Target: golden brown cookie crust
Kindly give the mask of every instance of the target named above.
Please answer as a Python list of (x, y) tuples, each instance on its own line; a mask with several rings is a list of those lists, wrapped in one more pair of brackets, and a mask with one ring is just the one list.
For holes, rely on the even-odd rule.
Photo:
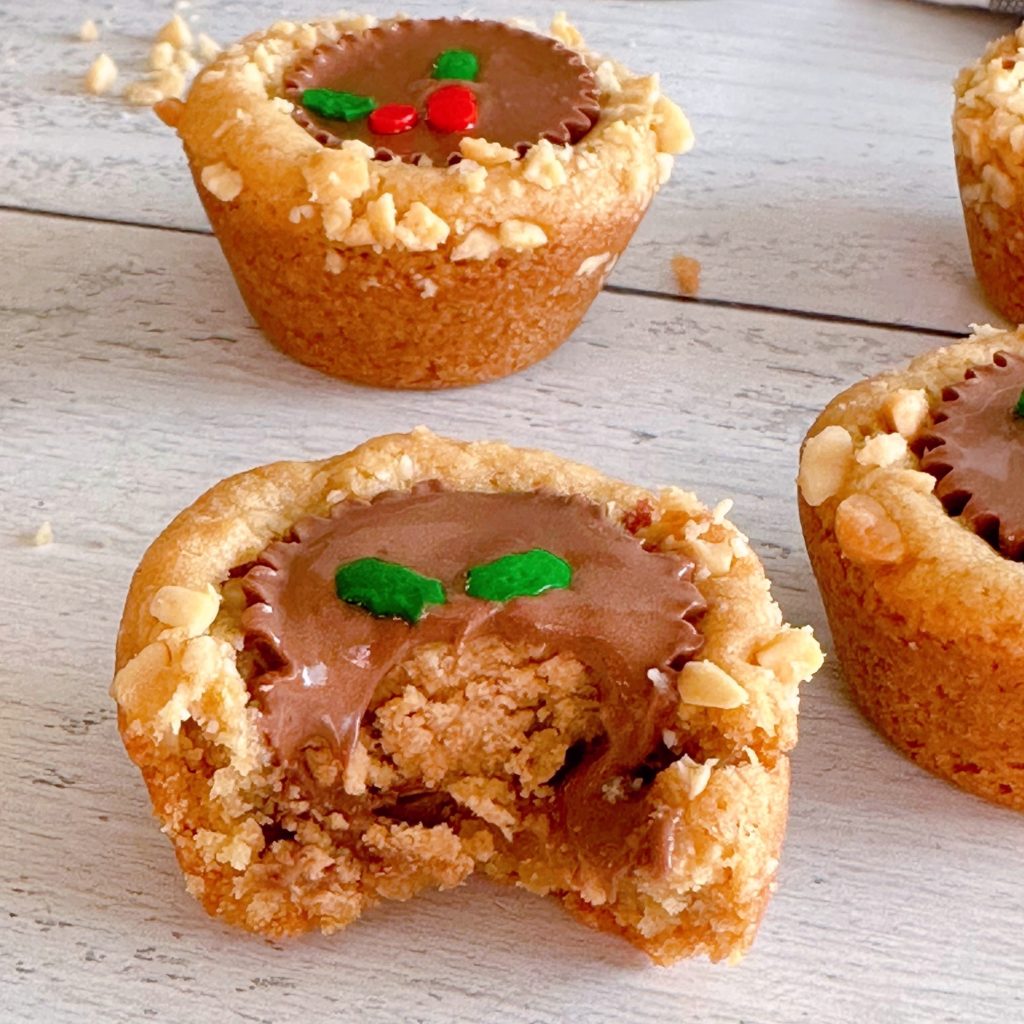
[[(292, 104), (282, 96), (285, 70), (300, 53), (377, 24), (374, 18), (358, 17), (306, 24), (280, 23), (231, 47), (198, 75), (184, 107), (164, 107), (161, 115), (178, 129), (201, 198), (247, 305), (271, 340), (289, 354), (326, 372), (363, 383), (412, 388), (462, 385), (503, 376), (546, 356), (578, 324), (679, 153), (692, 146), (692, 133), (682, 111), (659, 92), (656, 76), (639, 76), (586, 50), (578, 32), (557, 18), (551, 34), (580, 54), (599, 82), (601, 113), (595, 128), (573, 146), (559, 147), (542, 140), (523, 157), (479, 138), (462, 140), (463, 161), (449, 168), (376, 161), (369, 146), (351, 141), (336, 149), (323, 147), (292, 119)], [(409, 323), (416, 323), (416, 343), (409, 343)]]
[(1024, 599), (1024, 565), (1007, 560), (946, 510), (932, 492), (935, 479), (919, 470), (919, 460), (908, 444), (929, 421), (928, 410), (938, 405), (943, 388), (958, 383), (970, 367), (987, 363), (998, 350), (1024, 353), (1024, 333), (980, 328), (972, 338), (915, 359), (907, 368), (861, 382), (835, 398), (812, 425), (802, 452), (799, 506), (806, 544), (829, 618), (837, 654), (853, 693), (869, 718), (901, 750), (925, 768), (991, 801), (1024, 810), (1024, 639), (1019, 626)]
[[(809, 631), (785, 627), (759, 562), (721, 507), (709, 512), (692, 495), (672, 488), (655, 495), (544, 452), (446, 440), (422, 430), (377, 438), (342, 456), (314, 463), (279, 463), (223, 480), (175, 519), (144, 556), (130, 587), (117, 646), (117, 674), (113, 685), (125, 747), (144, 773), (157, 812), (172, 840), (190, 889), (211, 913), (268, 936), (341, 928), (382, 898), (406, 899), (427, 886), (455, 886), (474, 870), (557, 897), (585, 923), (620, 934), (662, 964), (699, 952), (716, 959), (739, 956), (749, 946), (773, 885), (785, 824), (789, 749), (795, 744), (798, 685), (820, 666), (821, 655)], [(667, 872), (633, 869), (611, 901), (597, 888), (579, 885), (564, 851), (543, 848), (543, 821), (508, 823), (488, 797), (487, 779), (461, 795), (479, 816), (460, 831), (385, 823), (360, 838), (359, 857), (340, 822), (301, 820), (290, 843), (272, 842), (264, 828), (281, 811), (281, 779), (263, 739), (238, 666), (238, 611), (227, 573), (252, 559), (297, 521), (351, 495), (366, 497), (436, 478), (455, 489), (495, 491), (546, 488), (599, 501), (619, 521), (642, 502), (650, 502), (653, 522), (638, 533), (650, 544), (680, 551), (697, 564), (696, 580), (709, 606), (701, 628), (707, 640), (696, 669), (681, 676), (676, 731), (700, 749), (701, 761), (685, 756), (655, 777), (652, 790), (670, 821), (675, 844)], [(548, 664), (553, 686), (571, 683), (574, 664)], [(411, 664), (408, 676), (429, 691), (429, 671)], [(387, 871), (366, 867), (366, 848)]]

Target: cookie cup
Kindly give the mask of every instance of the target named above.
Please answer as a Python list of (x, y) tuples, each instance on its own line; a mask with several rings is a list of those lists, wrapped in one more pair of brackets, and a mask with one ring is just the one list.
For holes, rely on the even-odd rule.
[(812, 425), (802, 450), (799, 484), (800, 515), (806, 545), (827, 613), (836, 652), (847, 681), (860, 707), (885, 737), (922, 767), (985, 799), (1024, 810), (1024, 636), (1019, 625), (1024, 594), (1024, 566), (1008, 560), (946, 510), (933, 492), (935, 478), (921, 470), (912, 442), (927, 426), (944, 388), (962, 382), (966, 369), (987, 362), (1000, 349), (1024, 354), (1024, 334), (988, 329), (968, 340), (917, 358), (907, 368), (861, 382), (835, 398)]
[[(586, 924), (621, 935), (661, 964), (699, 952), (716, 959), (739, 956), (750, 944), (772, 888), (785, 826), (789, 775), (788, 752), (795, 742), (799, 683), (820, 665), (821, 654), (809, 631), (785, 627), (760, 564), (741, 534), (718, 512), (708, 512), (691, 494), (672, 489), (655, 494), (539, 451), (446, 440), (422, 430), (372, 440), (345, 455), (315, 463), (278, 463), (222, 481), (174, 520), (146, 553), (131, 584), (117, 645), (117, 672), (112, 689), (124, 744), (146, 780), (157, 816), (172, 841), (189, 889), (211, 914), (268, 937), (340, 929), (382, 899), (406, 899), (425, 888), (456, 886), (474, 871), (556, 898)], [(628, 522), (649, 545), (680, 551), (695, 562), (699, 588), (709, 607), (700, 625), (706, 644), (680, 676), (673, 731), (677, 757), (651, 780), (646, 798), (667, 829), (669, 861), (656, 869), (641, 856), (612, 889), (580, 880), (579, 863), (565, 843), (550, 842), (544, 814), (510, 807), (502, 820), (486, 800), (458, 822), (427, 827), (383, 820), (358, 836), (290, 790), (263, 733), (243, 675), (239, 587), (229, 576), (305, 516), (322, 513), (339, 500), (411, 487), (420, 480), (439, 480), (452, 489), (486, 491), (548, 489), (601, 502), (614, 522)], [(548, 663), (546, 688), (585, 671), (573, 658), (511, 649), (498, 652), (507, 678), (532, 679)], [(475, 662), (461, 678), (462, 662), (453, 655), (446, 673), (479, 688), (493, 669)], [(426, 692), (422, 665), (415, 658), (401, 669)]]
[(956, 101), (953, 118), (953, 143), (963, 211), (975, 272), (989, 300), (1002, 315), (1014, 323), (1024, 322), (1024, 87), (1024, 28), (991, 43), (980, 61), (961, 71), (955, 82)]
[(483, 139), (463, 139), (463, 161), (450, 167), (413, 166), (398, 160), (377, 161), (368, 146), (350, 140), (337, 149), (324, 147), (293, 120), (291, 103), (282, 97), (287, 70), (304, 52), (379, 24), (364, 16), (304, 24), (279, 23), (230, 48), (198, 75), (184, 106), (171, 100), (158, 111), (182, 139), (201, 200), (251, 314), (272, 342), (289, 355), (327, 373), (361, 383), (399, 388), (436, 388), (470, 384), (514, 373), (552, 352), (578, 324), (671, 168), (672, 154), (688, 150), (693, 136), (680, 109), (660, 94), (656, 76), (641, 77), (586, 50), (577, 31), (559, 18), (551, 32), (594, 70), (601, 89), (599, 121), (572, 147), (539, 142), (523, 157)]

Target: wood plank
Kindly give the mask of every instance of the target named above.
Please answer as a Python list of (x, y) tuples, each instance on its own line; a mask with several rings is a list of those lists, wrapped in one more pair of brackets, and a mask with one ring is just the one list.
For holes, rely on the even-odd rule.
[[(214, 240), (180, 233), (0, 213), (2, 359), (0, 373), (0, 549), (4, 570), (0, 609), (5, 638), (0, 674), (0, 749), (4, 758), (0, 844), (0, 990), (6, 1022), (331, 1020), (519, 1023), (691, 1020), (777, 1024), (800, 1021), (1003, 1022), (1021, 1018), (1019, 860), (1024, 818), (992, 808), (922, 774), (885, 746), (856, 714), (833, 668), (806, 689), (801, 744), (795, 757), (792, 817), (777, 894), (751, 956), (736, 970), (695, 962), (657, 970), (619, 942), (578, 927), (546, 901), (483, 883), (381, 909), (342, 935), (269, 945), (216, 924), (185, 894), (168, 845), (151, 819), (142, 783), (121, 750), (107, 689), (120, 607), (133, 567), (148, 542), (169, 518), (216, 479), (259, 462), (339, 452), (371, 434), (428, 423), (441, 432), (547, 447), (643, 483), (685, 483), (711, 503), (728, 494), (766, 563), (787, 616), (826, 631), (798, 533), (792, 487), (798, 439), (816, 411), (844, 384), (924, 348), (916, 335), (605, 293), (575, 337), (542, 366), (484, 388), (429, 395), (387, 393), (334, 383), (279, 356), (258, 334), (240, 305)], [(55, 544), (36, 549), (25, 542), (44, 518), (54, 523)]]
[[(677, 164), (676, 175), (658, 199), (612, 279), (617, 285), (674, 293), (669, 260), (680, 252), (702, 261), (703, 297), (958, 331), (970, 322), (994, 319), (974, 283), (960, 214), (949, 137), (952, 77), (989, 39), (1012, 28), (1012, 18), (889, 0), (774, 0), (768, 13), (760, 0), (694, 0), (642, 4), (601, 0), (577, 9), (576, 16), (592, 44), (642, 69), (661, 70), (666, 90), (688, 110), (698, 135), (698, 149)], [(0, 145), (6, 160), (0, 179), (0, 205), (202, 230), (207, 228), (176, 140), (149, 112), (80, 93), (80, 76), (99, 49), (109, 50), (128, 79), (142, 73), (150, 39), (167, 13), (141, 1), (119, 4), (100, 43), (86, 45), (72, 39), (81, 21), (98, 13), (93, 0), (70, 0), (43, 20), (32, 5), (16, 5), (6, 17), (0, 48), (0, 88), (19, 99), (0, 112)], [(280, 17), (282, 7), (271, 0), (194, 5), (199, 27), (227, 42)], [(465, 12), (455, 0), (409, 0), (409, 13)], [(477, 15), (507, 16), (507, 3), (483, 0), (472, 7)], [(528, 0), (516, 12), (545, 21), (551, 5)], [(323, 5), (302, 0), (288, 8), (297, 17), (315, 14)]]

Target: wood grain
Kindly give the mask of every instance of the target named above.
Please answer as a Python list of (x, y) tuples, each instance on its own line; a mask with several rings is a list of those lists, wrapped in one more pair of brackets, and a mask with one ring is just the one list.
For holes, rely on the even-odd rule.
[[(593, 46), (615, 54), (641, 70), (661, 70), (665, 89), (689, 111), (698, 136), (698, 148), (678, 162), (675, 176), (656, 201), (612, 280), (620, 286), (673, 294), (669, 259), (680, 252), (703, 262), (703, 298), (961, 332), (969, 322), (994, 320), (973, 279), (959, 205), (948, 134), (955, 70), (979, 55), (988, 39), (1012, 29), (1013, 20), (980, 12), (934, 8), (907, 0), (673, 0), (645, 3), (619, 0), (578, 5), (573, 13)], [(97, 5), (94, 0), (69, 0), (43, 17), (34, 4), (10, 5), (0, 37), (0, 89), (17, 100), (0, 109), (0, 145), (6, 169), (0, 179), (0, 205), (203, 231), (207, 228), (176, 140), (148, 111), (82, 94), (81, 77), (95, 54), (106, 49), (121, 65), (123, 81), (141, 75), (152, 36), (169, 12), (142, 2)], [(278, 0), (199, 0), (187, 11), (198, 27), (225, 42), (278, 19), (283, 11)], [(456, 0), (408, 0), (410, 13), (466, 13)], [(102, 39), (90, 45), (75, 41), (78, 26), (86, 17), (101, 18)], [(323, 12), (320, 0), (294, 0), (287, 12), (296, 19)], [(526, 0), (515, 13), (546, 22), (552, 5)], [(472, 7), (474, 15), (509, 16), (507, 3), (481, 0)], [(367, 4), (378, 15), (392, 8)]]
[[(217, 925), (186, 895), (167, 843), (151, 819), (142, 782), (120, 748), (107, 689), (121, 600), (137, 558), (168, 519), (216, 479), (259, 462), (340, 452), (368, 435), (426, 422), (440, 432), (544, 446), (641, 483), (684, 483), (710, 502), (732, 495), (791, 621), (810, 621), (828, 641), (797, 529), (792, 483), (799, 437), (818, 409), (844, 385), (928, 346), (914, 334), (605, 292), (573, 339), (549, 360), (512, 379), (477, 389), (428, 395), (386, 393), (340, 385), (288, 361), (267, 344), (247, 319), (214, 240), (199, 235), (0, 212), (2, 360), (0, 364), (0, 624), (0, 752), (4, 760), (0, 841), (0, 1004), (5, 1022), (49, 1022), (338, 1020), (526, 1024), (694, 1021), (762, 1024), (872, 1022), (1004, 1022), (1022, 1019), (1020, 860), (1024, 818), (984, 805), (919, 772), (884, 745), (858, 716), (832, 669), (807, 688), (780, 887), (751, 956), (736, 970), (695, 962), (657, 970), (617, 941), (579, 928), (546, 901), (483, 883), (381, 909), (341, 935), (276, 946)], [(55, 543), (40, 549), (26, 543), (44, 518), (54, 523)]]

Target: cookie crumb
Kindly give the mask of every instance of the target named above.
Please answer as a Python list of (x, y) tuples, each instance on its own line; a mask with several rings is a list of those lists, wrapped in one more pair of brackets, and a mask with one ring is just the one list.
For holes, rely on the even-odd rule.
[(679, 290), (683, 295), (692, 297), (698, 294), (700, 282), (701, 264), (698, 260), (678, 254), (671, 261), (672, 268)]
[(116, 64), (106, 53), (102, 53), (91, 64), (85, 76), (85, 87), (88, 92), (94, 95), (101, 95), (109, 91), (116, 79), (118, 72)]
[(51, 523), (47, 520), (42, 523), (37, 530), (32, 539), (32, 544), (37, 547), (44, 547), (52, 544), (54, 537)]
[(99, 37), (99, 30), (94, 20), (88, 19), (79, 27), (78, 37), (81, 41), (86, 42), (96, 41)]

